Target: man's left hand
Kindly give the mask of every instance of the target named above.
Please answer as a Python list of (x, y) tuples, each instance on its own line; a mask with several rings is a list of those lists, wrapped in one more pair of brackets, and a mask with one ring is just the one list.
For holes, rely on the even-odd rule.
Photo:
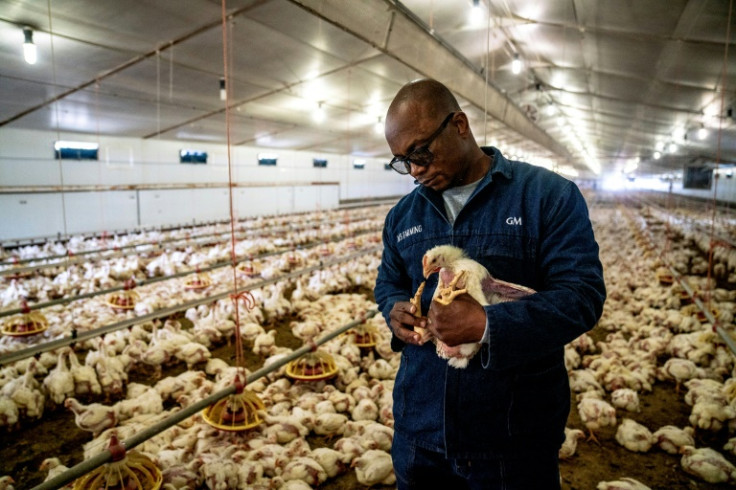
[(486, 314), (481, 304), (466, 293), (455, 297), (447, 306), (432, 300), (427, 317), (427, 329), (437, 338), (449, 346), (453, 346), (465, 343), (479, 342), (482, 338), (485, 330), (486, 320)]

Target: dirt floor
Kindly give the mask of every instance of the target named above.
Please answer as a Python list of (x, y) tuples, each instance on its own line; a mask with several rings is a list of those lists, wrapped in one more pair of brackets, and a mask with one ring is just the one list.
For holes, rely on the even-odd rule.
[[(631, 452), (618, 444), (614, 439), (615, 428), (607, 428), (597, 433), (600, 444), (590, 441), (580, 441), (577, 452), (571, 459), (560, 463), (564, 490), (593, 490), (600, 481), (609, 481), (627, 477), (635, 478), (653, 489), (709, 489), (732, 488), (727, 485), (708, 484), (685, 473), (680, 466), (680, 457), (668, 454), (655, 448), (644, 454)], [(82, 444), (91, 439), (91, 435), (80, 430), (75, 426), (71, 412), (61, 408), (47, 410), (41, 422), (26, 422), (21, 429), (0, 435), (0, 475), (12, 475), (18, 489), (32, 488), (43, 481), (45, 474), (38, 469), (44, 458), (56, 455), (69, 467), (82, 461)], [(677, 394), (673, 383), (657, 382), (652, 392), (640, 395), (641, 413), (630, 413), (618, 410), (618, 422), (625, 416), (643, 424), (653, 431), (664, 425), (672, 424), (682, 427), (689, 425), (690, 408), (683, 400), (685, 390)], [(722, 447), (728, 438), (725, 430), (716, 434), (700, 431), (696, 431), (696, 445), (713, 447), (723, 453)], [(360, 488), (353, 471), (339, 478), (329, 480), (319, 488), (338, 490)], [(277, 344), (297, 349), (301, 344), (286, 327), (291, 319), (287, 318), (274, 327), (278, 330)], [(136, 371), (131, 374), (130, 381), (153, 384), (152, 372)], [(244, 348), (247, 368), (258, 369), (263, 360)], [(216, 357), (234, 360), (233, 346), (223, 346), (212, 352)], [(584, 429), (579, 420), (573, 399), (568, 427)], [(313, 437), (308, 440), (313, 448), (330, 444), (325, 438)], [(181, 364), (164, 370), (164, 376), (176, 375), (186, 368)], [(590, 333), (597, 339), (606, 333), (594, 331)], [(735, 464), (736, 458), (726, 455)]]

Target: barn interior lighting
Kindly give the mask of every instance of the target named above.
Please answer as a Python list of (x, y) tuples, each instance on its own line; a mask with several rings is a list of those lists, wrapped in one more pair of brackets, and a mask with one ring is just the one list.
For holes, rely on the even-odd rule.
[(668, 147), (668, 152), (671, 153), (676, 153), (678, 149), (678, 146), (674, 143), (670, 143), (670, 144)]
[(697, 134), (697, 136), (699, 140), (704, 140), (708, 135), (708, 130), (703, 126), (702, 126), (698, 129)]
[(657, 160), (661, 158), (661, 154), (660, 151), (655, 151), (653, 155), (653, 157), (656, 161)]
[(521, 61), (518, 53), (515, 53), (514, 56), (511, 67), (514, 74), (519, 74), (521, 71), (522, 67), (522, 63)]
[(226, 81), (224, 77), (219, 79), (219, 88), (220, 100), (225, 101), (227, 98), (226, 85)]
[(475, 26), (481, 24), (483, 19), (483, 11), (481, 5), (480, 0), (472, 0), (472, 6), (469, 12), (468, 17), (468, 21), (471, 25)]
[(326, 113), (322, 102), (318, 102), (318, 106), (313, 115), (314, 121), (318, 123), (321, 123), (325, 121), (326, 117)]
[(33, 32), (32, 28), (28, 27), (24, 27), (23, 32), (24, 36), (23, 51), (24, 58), (27, 63), (32, 65), (37, 62), (37, 47), (33, 40)]
[(374, 127), (374, 132), (378, 135), (383, 135), (384, 133), (384, 126), (381, 115), (379, 116), (377, 121)]

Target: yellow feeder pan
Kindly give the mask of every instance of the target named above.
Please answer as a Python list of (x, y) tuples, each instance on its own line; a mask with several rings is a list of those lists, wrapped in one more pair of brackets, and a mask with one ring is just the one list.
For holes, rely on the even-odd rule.
[(236, 381), (236, 393), (223, 398), (203, 410), (202, 415), (206, 423), (218, 429), (233, 432), (248, 430), (257, 426), (263, 422), (259, 412), (265, 410), (265, 406), (259, 397), (254, 393), (245, 389), (239, 378)]
[(660, 284), (664, 286), (668, 286), (674, 284), (674, 277), (671, 273), (668, 268), (664, 267), (657, 268), (656, 276)]
[[(698, 308), (695, 312), (695, 317), (700, 323), (704, 323), (708, 322), (708, 318), (702, 310)], [(713, 317), (717, 319), (719, 315), (719, 311), (716, 309), (711, 309), (711, 314), (712, 312)]]
[(35, 335), (44, 331), (48, 328), (48, 322), (45, 316), (38, 312), (32, 312), (24, 300), (22, 303), (22, 314), (12, 317), (3, 325), (2, 332), (4, 335), (21, 337)]
[(286, 256), (287, 264), (290, 268), (293, 268), (301, 264), (302, 260), (301, 257), (292, 252)]
[(113, 461), (104, 465), (81, 477), (74, 482), (73, 490), (103, 489), (108, 490), (157, 490), (161, 488), (163, 481), (162, 473), (152, 460), (137, 451), (126, 452), (114, 434), (110, 441), (109, 449), (113, 456)]
[(685, 290), (681, 290), (678, 294), (681, 306), (685, 306), (693, 303), (693, 299), (690, 296)]
[(347, 332), (352, 338), (353, 343), (360, 348), (369, 348), (375, 346), (378, 338), (378, 334), (375, 328), (369, 325), (361, 325)]
[(242, 273), (248, 277), (255, 277), (260, 275), (260, 267), (258, 263), (253, 261), (252, 258), (247, 262), (244, 262), (238, 265), (237, 268), (238, 272)]
[(319, 381), (331, 378), (337, 374), (338, 369), (332, 356), (328, 353), (318, 350), (309, 352), (287, 364), (286, 375), (295, 380), (308, 381)]
[(117, 310), (131, 310), (135, 308), (135, 305), (140, 297), (138, 293), (132, 289), (136, 287), (135, 279), (131, 279), (126, 282), (123, 291), (112, 293), (107, 297), (107, 304), (111, 307)]
[(197, 273), (186, 281), (185, 285), (185, 289), (190, 290), (199, 290), (204, 289), (211, 286), (212, 282), (210, 278), (207, 274), (202, 274), (197, 271)]

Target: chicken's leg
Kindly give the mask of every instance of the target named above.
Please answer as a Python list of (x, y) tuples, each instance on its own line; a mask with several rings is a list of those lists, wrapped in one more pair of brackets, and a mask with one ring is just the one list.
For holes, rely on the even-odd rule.
[(597, 438), (596, 437), (592, 429), (588, 429), (589, 431), (589, 437), (585, 440), (587, 441), (591, 441), (591, 440), (600, 446), (601, 445)]
[(456, 284), (462, 279), (463, 279), (466, 273), (465, 271), (461, 271), (456, 275), (455, 275), (450, 283), (446, 285), (442, 284), (439, 294), (434, 300), (443, 305), (448, 305), (459, 295), (467, 293), (467, 289), (464, 288), (458, 289)]
[[(419, 286), (414, 296), (409, 302), (416, 307), (416, 312), (415, 310), (414, 316), (418, 318), (422, 318), (423, 317), (421, 309), (421, 298), (425, 285), (426, 281), (423, 281)], [(424, 328), (415, 326), (413, 330), (420, 335), (421, 342), (423, 343), (432, 338), (432, 334), (428, 330)]]

